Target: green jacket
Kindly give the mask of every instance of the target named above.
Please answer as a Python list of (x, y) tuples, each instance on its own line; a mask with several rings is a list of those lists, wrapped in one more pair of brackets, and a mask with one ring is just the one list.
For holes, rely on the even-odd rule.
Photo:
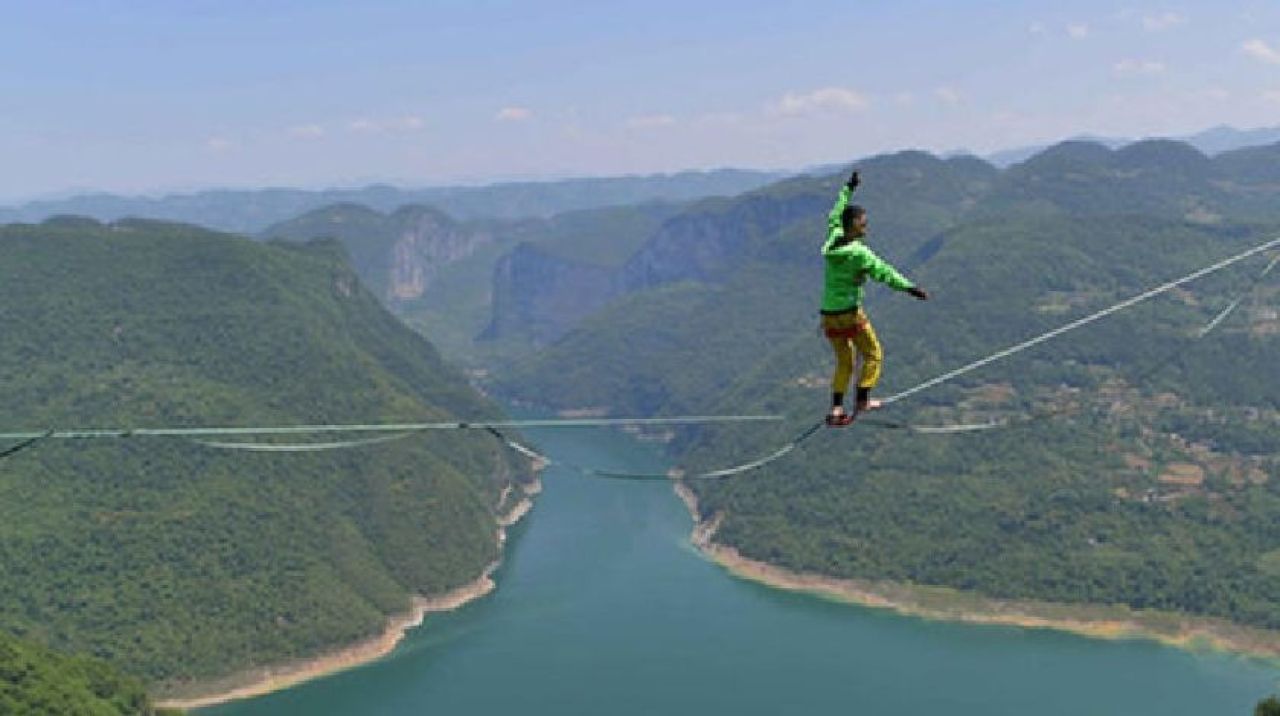
[(844, 243), (844, 232), (841, 216), (848, 203), (852, 191), (848, 185), (842, 187), (838, 198), (829, 215), (828, 237), (821, 250), (825, 263), (824, 290), (821, 307), (822, 313), (842, 313), (861, 306), (863, 298), (863, 286), (868, 276), (901, 292), (910, 289), (915, 285), (902, 275), (891, 265), (880, 258), (858, 238)]

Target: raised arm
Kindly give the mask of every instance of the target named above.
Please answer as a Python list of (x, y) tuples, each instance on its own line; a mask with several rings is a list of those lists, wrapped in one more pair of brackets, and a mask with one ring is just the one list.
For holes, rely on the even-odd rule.
[(827, 239), (823, 247), (823, 253), (827, 252), (838, 242), (844, 238), (844, 233), (842, 217), (852, 194), (859, 184), (859, 177), (858, 172), (854, 170), (846, 182), (841, 188), (837, 199), (829, 214)]

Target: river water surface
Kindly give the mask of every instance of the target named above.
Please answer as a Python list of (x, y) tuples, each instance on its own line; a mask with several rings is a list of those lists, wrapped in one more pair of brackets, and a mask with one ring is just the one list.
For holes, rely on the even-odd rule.
[[(1192, 653), (1144, 641), (1101, 641), (1050, 631), (933, 622), (771, 589), (735, 578), (702, 557), (689, 544), (690, 516), (667, 482), (601, 481), (553, 465), (543, 474), (544, 489), (533, 512), (509, 532), (506, 561), (496, 574), (497, 591), (455, 612), (431, 615), (389, 656), (377, 662), (274, 694), (199, 711), (200, 716), (456, 714), (470, 716), (713, 714), (865, 714), (869, 716), (991, 716), (998, 715), (1073, 716), (1249, 716), (1258, 700), (1280, 689), (1278, 665), (1217, 653)], [(658, 451), (618, 433), (601, 429), (530, 430), (527, 435), (554, 459), (605, 468), (660, 471), (666, 466)]]

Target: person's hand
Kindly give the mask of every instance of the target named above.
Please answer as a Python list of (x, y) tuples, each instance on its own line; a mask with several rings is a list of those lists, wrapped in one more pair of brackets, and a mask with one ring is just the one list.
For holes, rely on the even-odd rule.
[(846, 182), (846, 186), (848, 186), (851, 191), (857, 188), (860, 182), (859, 173), (855, 169), (851, 174), (849, 178)]
[(927, 292), (916, 286), (914, 286), (906, 291), (914, 297), (920, 300), (928, 300), (929, 296)]

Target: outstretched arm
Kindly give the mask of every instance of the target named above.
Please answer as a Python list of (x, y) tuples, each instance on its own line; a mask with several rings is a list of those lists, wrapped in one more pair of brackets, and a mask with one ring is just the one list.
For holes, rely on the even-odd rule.
[(916, 285), (908, 279), (889, 263), (879, 257), (869, 248), (863, 246), (860, 257), (863, 269), (869, 277), (898, 291), (908, 291)]
[(928, 293), (901, 274), (896, 268), (876, 255), (871, 249), (859, 243), (855, 248), (860, 249), (858, 256), (862, 264), (863, 269), (868, 276), (897, 290), (906, 292), (920, 300), (928, 300)]

